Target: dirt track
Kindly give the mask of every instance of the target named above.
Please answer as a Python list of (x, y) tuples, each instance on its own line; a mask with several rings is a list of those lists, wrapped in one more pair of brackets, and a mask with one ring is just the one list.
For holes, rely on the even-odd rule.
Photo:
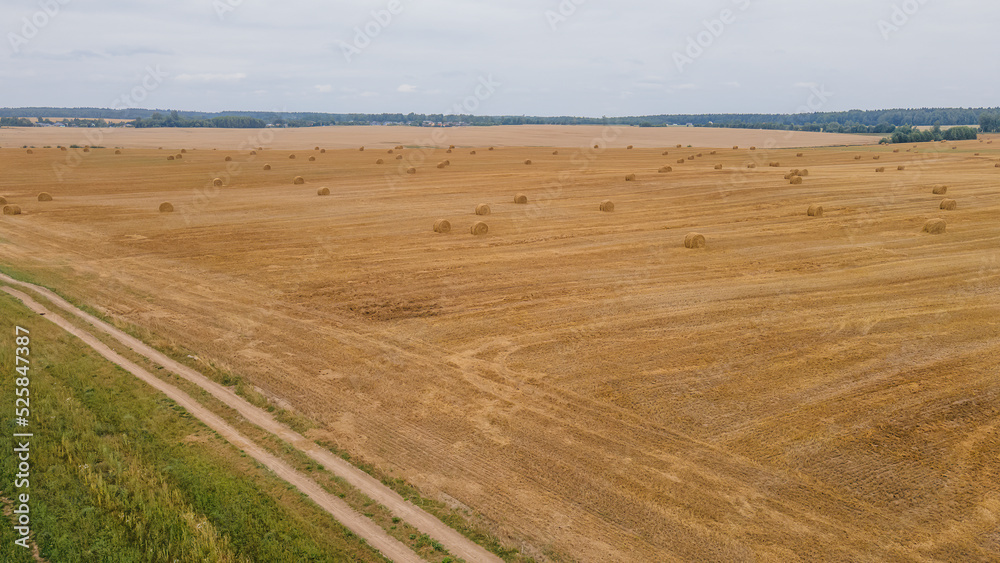
[[(400, 173), (388, 151), (188, 151), (180, 163), (155, 150), (93, 151), (59, 183), (51, 168), (66, 157), (53, 149), (0, 151), (6, 170), (0, 189), (27, 214), (0, 219), (0, 257), (108, 315), (151, 331), (166, 345), (176, 343), (240, 375), (319, 424), (305, 438), (327, 441), (420, 487), (424, 495), (470, 507), (540, 558), (550, 549), (580, 560), (991, 560), (1000, 555), (1000, 515), (997, 362), (1000, 346), (996, 293), (1000, 290), (997, 145), (974, 142), (895, 147), (732, 150), (734, 142), (718, 147), (640, 149), (530, 148), (404, 150), (405, 159), (423, 159), (415, 175)], [(946, 183), (959, 209), (944, 212), (931, 188)], [(938, 236), (920, 233), (926, 219), (946, 217), (949, 229)], [(211, 189), (228, 156), (240, 167), (219, 189)], [(691, 230), (707, 236), (708, 248), (691, 251), (681, 243)], [(792, 167), (811, 170), (800, 186), (783, 178)], [(468, 227), (482, 218), (491, 226), (488, 236), (472, 237)], [(439, 217), (453, 222), (449, 236), (430, 231)], [(45, 188), (56, 200), (43, 205), (31, 198)], [(479, 202), (494, 210), (485, 219), (471, 213)], [(825, 217), (806, 217), (806, 208), (823, 204)], [(177, 213), (156, 213), (161, 201), (173, 201)], [(611, 198), (616, 212), (598, 212), (599, 201)], [(513, 204), (517, 192), (528, 193), (528, 205)]]
[[(0, 274), (3, 283), (31, 288), (65, 310), (74, 314), (114, 337), (134, 351), (201, 386), (239, 412), (251, 422), (279, 436), (349, 482), (364, 493), (387, 507), (406, 521), (435, 538), (446, 538), (467, 561), (501, 561), (496, 557), (469, 541), (348, 463), (324, 450), (278, 423), (267, 413), (251, 405), (233, 393), (78, 309), (51, 292), (40, 287), (22, 283)], [(357, 513), (341, 499), (327, 492), (317, 483), (240, 434), (237, 430), (186, 394), (118, 354), (98, 339), (50, 311), (23, 292), (4, 286), (1, 290), (21, 301), (30, 309), (78, 338), (101, 355), (166, 395), (212, 429), (218, 432), (223, 438), (273, 471), (277, 476), (296, 487), (346, 527), (365, 539), (374, 547), (394, 561), (420, 562), (421, 558), (370, 520)]]

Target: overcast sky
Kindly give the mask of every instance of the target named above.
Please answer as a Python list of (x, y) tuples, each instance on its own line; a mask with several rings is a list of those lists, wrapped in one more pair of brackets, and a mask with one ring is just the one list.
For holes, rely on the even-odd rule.
[(2, 0), (0, 24), (5, 40), (0, 52), (0, 106), (138, 107), (210, 111), (224, 110), (441, 113), (607, 116), (677, 113), (829, 111), (932, 106), (1000, 106), (996, 53), (1000, 47), (995, 3), (984, 0), (717, 0), (698, 2), (639, 0), (377, 0), (360, 2), (305, 0)]

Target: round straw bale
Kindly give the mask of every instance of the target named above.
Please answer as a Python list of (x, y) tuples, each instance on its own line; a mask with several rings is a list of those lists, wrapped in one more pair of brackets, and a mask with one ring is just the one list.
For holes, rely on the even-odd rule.
[(689, 155), (687, 158), (687, 160), (693, 160), (696, 158), (692, 155)]
[(884, 172), (885, 171), (885, 167), (878, 167), (874, 170), (878, 173)]
[(0, 205), (6, 205), (8, 202), (6, 198), (2, 196), (0, 196)]
[(903, 165), (899, 165), (896, 169), (900, 171), (905, 170), (905, 166)]
[[(178, 161), (179, 160), (183, 159), (183, 155), (181, 154), (176, 154), (175, 157)], [(86, 153), (86, 148), (85, 151)]]
[(448, 154), (450, 154), (454, 151), (451, 149), (450, 149), (446, 150), (447, 155)]
[(270, 170), (271, 170), (271, 165), (269, 164), (265, 164), (263, 168), (265, 171)]
[(214, 186), (219, 187), (223, 186), (223, 180), (220, 178), (214, 178), (213, 183)]
[(417, 171), (415, 167), (409, 167), (406, 172), (411, 175), (416, 174)]
[(310, 162), (312, 162), (316, 161), (316, 157), (314, 156), (310, 156), (309, 159)]
[(793, 185), (798, 185), (803, 183), (803, 180), (801, 176), (794, 176), (790, 179), (789, 183)]
[(363, 147), (362, 145), (360, 148), (359, 146), (359, 151), (363, 152), (365, 149), (364, 145)]
[(114, 154), (116, 155), (120, 155), (122, 154), (121, 150), (115, 150)]
[(695, 156), (700, 158), (701, 157), (703, 156), (703, 153), (697, 153)]
[(451, 232), (451, 225), (449, 221), (442, 219), (438, 219), (440, 220), (435, 221), (433, 228), (434, 232), (439, 233), (445, 234)]
[(809, 176), (809, 172), (808, 169), (803, 169), (799, 171), (798, 175), (805, 177)]
[(723, 169), (723, 165), (721, 164), (716, 164), (714, 167), (715, 170), (721, 170)]
[(296, 155), (294, 154), (290, 154), (288, 158), (291, 159), (295, 159), (296, 157)]
[(449, 150), (452, 150), (456, 148), (456, 146), (454, 145), (450, 145), (449, 148)]
[(396, 150), (400, 150), (404, 149), (404, 146), (402, 145), (398, 145), (394, 147)]
[(396, 160), (401, 160), (403, 159), (403, 155), (400, 154), (395, 157)]
[[(63, 146), (60, 146), (59, 149), (64, 152), (68, 151), (67, 147)], [(162, 147), (159, 148), (162, 150)]]
[(481, 216), (488, 215), (492, 212), (489, 206), (490, 205), (483, 203), (476, 205), (475, 214)]
[(225, 162), (229, 162), (232, 161), (232, 157), (230, 156), (226, 156), (224, 160)]
[(756, 149), (756, 147), (755, 146), (751, 146), (750, 149), (751, 151), (755, 151)]
[(788, 172), (791, 176), (800, 175), (800, 169), (792, 169)]
[(174, 161), (175, 159), (176, 158), (172, 155), (171, 155), (167, 157), (168, 162), (169, 161)]
[(672, 172), (672, 167), (670, 166), (664, 166), (659, 169), (659, 173), (663, 173)]
[(636, 175), (634, 174), (629, 174), (625, 176), (625, 181), (635, 181), (636, 179)]
[(17, 205), (4, 205), (2, 211), (4, 215), (19, 215), (22, 213), (21, 208)]
[(255, 156), (257, 155), (257, 151), (255, 150), (251, 150), (250, 153), (251, 156)]
[(880, 155), (875, 155), (874, 157), (873, 155), (873, 160), (878, 160), (880, 159)]
[(304, 184), (305, 182), (304, 178), (301, 176), (295, 176), (293, 180), (293, 184), (298, 185)]
[(380, 158), (375, 161), (375, 163), (378, 165), (380, 165), (384, 163), (384, 160)]
[(185, 154), (187, 153), (187, 149), (181, 149), (181, 153)]
[(804, 153), (800, 152), (796, 154), (796, 157), (803, 157), (804, 155)]
[(172, 204), (168, 202), (164, 202), (159, 205), (159, 212), (173, 212), (174, 208)]
[(496, 148), (492, 146), (487, 149), (490, 151), (492, 151)]
[(949, 186), (943, 185), (933, 186), (932, 193), (935, 195), (944, 195), (947, 193), (948, 187)]
[(682, 148), (682, 144), (678, 144), (674, 147), (677, 148)]
[(749, 163), (747, 166), (748, 169), (754, 169), (757, 167), (756, 163)]
[(934, 218), (936, 219), (931, 219), (926, 222), (923, 227), (923, 231), (932, 234), (941, 234), (945, 232), (946, 228), (946, 220), (939, 218)]
[(788, 180), (792, 178), (796, 174), (788, 173), (784, 175), (784, 179)]
[(444, 162), (441, 162), (437, 164), (437, 168), (440, 169), (442, 169), (446, 167), (448, 165)]
[(326, 149), (325, 148), (321, 148), (320, 151), (321, 154), (325, 154), (326, 153)]
[(900, 151), (901, 150), (897, 148), (892, 151), (894, 153), (899, 153)]
[(515, 204), (525, 204), (528, 202), (526, 194), (520, 193), (515, 196), (514, 201)]
[(596, 145), (593, 145), (593, 149), (598, 149), (600, 148), (598, 144), (594, 144)]
[(949, 210), (949, 211), (957, 209), (957, 204), (956, 200), (952, 199), (943, 199), (939, 206), (941, 210)]
[(740, 146), (736, 145), (734, 147), (733, 145), (733, 150), (738, 150)]
[(533, 162), (529, 159), (526, 159), (524, 162), (525, 165), (531, 165), (532, 163)]
[(317, 195), (320, 196), (329, 196), (330, 192), (329, 188), (325, 187), (318, 189), (317, 191)]
[(315, 147), (314, 148), (315, 151), (319, 151), (320, 149), (321, 148), (317, 146)]
[(705, 248), (706, 244), (706, 240), (704, 235), (697, 233), (693, 232), (689, 233), (685, 236), (684, 244), (685, 248), (694, 249), (701, 248)]
[(37, 199), (40, 202), (44, 202), (53, 201), (53, 199), (52, 195), (47, 192), (42, 192), (38, 194)]
[(469, 154), (472, 155), (476, 155), (476, 151), (475, 150), (471, 150)]
[(854, 160), (860, 160), (862, 159), (861, 155), (855, 155), (854, 158)]
[(1000, 163), (996, 163), (995, 166), (995, 168), (1000, 168)]
[(488, 234), (488, 225), (484, 222), (480, 221), (475, 223), (471, 228), (471, 234), (478, 236), (482, 236)]
[(709, 153), (711, 155), (716, 155), (717, 153), (718, 152), (714, 150)]
[(603, 212), (613, 212), (615, 207), (614, 203), (609, 200), (603, 200), (600, 205), (600, 210)]
[(633, 145), (629, 145), (625, 148), (627, 148), (627, 150), (631, 150), (633, 149)]
[(807, 211), (807, 215), (813, 217), (822, 217), (824, 212), (823, 207), (816, 205), (810, 205)]
[(552, 155), (558, 155), (560, 151), (556, 150), (552, 152)]
[(666, 151), (666, 150), (662, 152), (661, 155), (665, 156), (669, 154), (669, 151)]

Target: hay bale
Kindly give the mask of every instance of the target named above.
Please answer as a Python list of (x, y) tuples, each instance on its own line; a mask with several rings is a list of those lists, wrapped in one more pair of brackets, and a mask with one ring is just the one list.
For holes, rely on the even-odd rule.
[(290, 154), (288, 158), (291, 159), (295, 159), (296, 157), (296, 155), (294, 154)]
[(179, 160), (183, 159), (183, 155), (181, 154), (176, 154), (175, 157), (178, 161)]
[(755, 151), (756, 149), (756, 147), (755, 146), (751, 146), (750, 149), (751, 151)]
[(317, 146), (315, 147), (314, 148), (315, 151), (319, 151), (320, 149), (321, 148)]
[(255, 156), (257, 155), (257, 151), (255, 150), (251, 150), (250, 153), (251, 156)]
[(448, 165), (444, 162), (441, 162), (437, 164), (437, 168), (440, 169), (442, 169), (446, 167)]
[[(68, 151), (67, 147), (63, 146), (61, 146), (59, 147), (60, 151), (66, 152)], [(159, 148), (162, 150), (162, 147)]]
[(996, 163), (995, 166), (995, 168), (1000, 168), (1000, 163)]
[(366, 149), (364, 148), (366, 147), (362, 146), (357, 149), (361, 152), (362, 152)]
[(809, 176), (809, 172), (808, 169), (803, 169), (799, 171), (798, 175), (805, 177)]
[(682, 144), (677, 144), (675, 148), (682, 148)]
[(230, 156), (226, 156), (224, 160), (224, 161), (228, 162), (232, 161), (232, 157)]
[(0, 196), (0, 205), (6, 205), (8, 202), (6, 198), (2, 196)]
[(855, 155), (854, 158), (854, 160), (860, 160), (862, 159), (861, 155)]
[(754, 169), (757, 167), (756, 163), (749, 163), (747, 166), (748, 169)]
[(20, 215), (22, 212), (21, 208), (17, 205), (4, 205), (2, 211), (4, 215)]
[(679, 164), (683, 164), (685, 161), (685, 159), (681, 158), (682, 159), (678, 159), (677, 162)]
[(40, 202), (44, 202), (53, 201), (53, 199), (52, 195), (47, 192), (42, 192), (38, 194), (37, 199)]
[(452, 150), (456, 148), (456, 146), (454, 145), (450, 145), (449, 148), (449, 150)]
[(665, 156), (669, 154), (669, 151), (666, 151), (666, 150), (661, 153), (662, 156)]
[(271, 170), (271, 168), (272, 168), (270, 164), (265, 164), (263, 168), (266, 171)]
[(433, 228), (433, 232), (445, 234), (451, 232), (451, 225), (449, 221), (442, 219), (435, 221)]
[(164, 213), (173, 212), (174, 208), (172, 204), (168, 202), (164, 202), (159, 205), (158, 211), (159, 209), (159, 212)]
[(814, 205), (810, 205), (807, 211), (807, 215), (811, 217), (822, 217), (824, 212), (823, 206)]
[(716, 164), (714, 167), (715, 170), (721, 170), (723, 169), (723, 165), (721, 164)]
[(942, 210), (946, 210), (951, 211), (956, 210), (957, 206), (956, 200), (952, 199), (943, 199), (938, 207)]
[(329, 196), (330, 192), (329, 188), (325, 187), (318, 189), (317, 194), (319, 196)]
[(450, 149), (446, 150), (447, 155), (448, 154), (451, 154), (453, 152), (452, 149)]
[(695, 156), (701, 158), (699, 157), (703, 157), (703, 153), (697, 153)]
[(403, 159), (403, 155), (398, 155), (394, 158), (397, 160), (401, 160)]
[(475, 223), (471, 228), (471, 234), (477, 236), (482, 236), (488, 234), (488, 225), (484, 222), (479, 221)]
[(874, 170), (878, 173), (884, 172), (885, 171), (885, 167), (878, 167)]
[(659, 167), (658, 173), (663, 173), (672, 172), (672, 167), (670, 166), (664, 166), (660, 168)]
[(489, 206), (490, 205), (483, 203), (476, 205), (475, 214), (482, 216), (488, 215), (492, 212)]
[(522, 193), (520, 193), (515, 196), (514, 201), (515, 204), (527, 204), (528, 200), (526, 195)]
[(492, 147), (492, 146), (488, 148), (488, 151), (494, 151), (495, 149), (495, 147)]
[(714, 150), (709, 153), (711, 155), (716, 155), (717, 153), (718, 152)]
[(380, 158), (375, 161), (375, 163), (378, 165), (384, 164), (384, 160)]
[(594, 144), (596, 145), (593, 145), (593, 149), (598, 149), (600, 148), (598, 144)]
[(688, 155), (687, 160), (692, 161), (696, 158), (693, 156), (689, 156)]
[(409, 167), (406, 172), (406, 173), (411, 175), (416, 174), (417, 171), (415, 167)]
[(175, 159), (176, 158), (172, 155), (171, 155), (167, 157), (168, 162), (169, 161), (174, 161)]
[(796, 157), (803, 157), (804, 155), (804, 153), (800, 152), (796, 154)]
[(34, 154), (32, 149), (27, 149), (27, 154)]
[(901, 149), (897, 148), (892, 151), (894, 153), (899, 153)]
[(784, 179), (788, 180), (792, 178), (795, 175), (791, 173), (788, 173), (784, 175)]
[(791, 169), (789, 172), (789, 176), (793, 176), (800, 175), (800, 169)]
[(122, 154), (121, 150), (115, 150), (114, 154), (116, 155), (120, 155)]
[(476, 155), (476, 151), (475, 150), (471, 150), (469, 154), (472, 155)]
[(323, 154), (327, 153), (325, 148), (321, 148), (323, 149), (320, 149), (320, 153)]
[(798, 185), (803, 183), (803, 180), (801, 176), (794, 176), (790, 179), (789, 183), (793, 185)]
[(636, 179), (636, 175), (634, 174), (627, 174), (625, 177), (625, 181), (635, 181)]
[(312, 162), (316, 161), (316, 157), (314, 156), (310, 156), (309, 161)]
[(905, 170), (905, 166), (901, 165), (900, 164), (897, 168), (898, 171), (902, 171)]
[(927, 221), (924, 225), (922, 231), (931, 234), (943, 234), (946, 230), (946, 222), (944, 219), (936, 218)]
[(629, 145), (625, 148), (628, 150), (633, 150), (633, 145)]
[(775, 161), (773, 162), (769, 162), (769, 167), (780, 167), (780, 162)]
[(404, 149), (404, 146), (402, 145), (398, 145), (394, 147), (396, 151), (397, 150), (401, 150)]
[(609, 200), (603, 200), (600, 205), (600, 211), (605, 212), (613, 212), (615, 207), (614, 203)]
[(529, 159), (526, 159), (524, 162), (525, 165), (531, 165), (532, 163), (533, 162)]
[(181, 149), (180, 153), (185, 154), (187, 153), (187, 149)]
[(937, 185), (939, 186), (935, 186), (932, 190), (933, 195), (943, 195), (947, 194), (948, 186), (944, 185)]
[(554, 156), (559, 154), (559, 152), (560, 151), (556, 150), (552, 152), (553, 157)]
[(705, 248), (706, 244), (706, 240), (704, 235), (697, 233), (693, 232), (689, 233), (685, 236), (684, 244), (685, 248), (692, 249)]
[(733, 146), (733, 150), (738, 150), (739, 148), (739, 146), (737, 145), (735, 146)]
[(214, 178), (213, 183), (214, 187), (219, 187), (223, 186), (223, 180), (220, 178)]
[(304, 177), (300, 176), (295, 176), (293, 180), (293, 184), (297, 185), (301, 185), (305, 183)]

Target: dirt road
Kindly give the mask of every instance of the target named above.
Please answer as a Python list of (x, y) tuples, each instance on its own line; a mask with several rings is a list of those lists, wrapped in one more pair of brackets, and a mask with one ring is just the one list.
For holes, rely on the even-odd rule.
[[(238, 412), (250, 422), (277, 436), (322, 465), (424, 533), (440, 541), (451, 553), (468, 561), (498, 562), (502, 560), (458, 533), (367, 474), (276, 420), (268, 413), (247, 402), (231, 390), (211, 380), (194, 370), (175, 361), (135, 338), (80, 310), (51, 291), (39, 286), (22, 282), (0, 273), (0, 281), (38, 292), (57, 306), (87, 322), (153, 362), (199, 386)], [(214, 428), (200, 413), (214, 417), (218, 424), (227, 424), (188, 397), (192, 405), (184, 404), (163, 389), (169, 388), (174, 393), (186, 396), (178, 390), (156, 378), (131, 362), (126, 366), (117, 359), (128, 362), (91, 335), (77, 329), (58, 316), (49, 316), (50, 320), (82, 339), (104, 356), (146, 381), (148, 376), (157, 382), (154, 386), (190, 410), (196, 416)], [(251, 446), (276, 463), (284, 464), (226, 426), (239, 441), (227, 438), (230, 442), (248, 451)], [(2, 288), (23, 301), (30, 298), (26, 294)], [(254, 455), (259, 460), (284, 478), (284, 474), (275, 467)], [(308, 481), (307, 486), (318, 487), (315, 483), (297, 472), (296, 476)], [(374, 526), (386, 539), (396, 541)], [(36, 312), (46, 312), (36, 302), (30, 301), (39, 308)], [(286, 479), (304, 491), (294, 480)], [(288, 472), (295, 472), (289, 467), (285, 466)], [(317, 492), (330, 496), (321, 490)], [(338, 498), (331, 498), (343, 504)], [(342, 522), (339, 516), (331, 512)]]

